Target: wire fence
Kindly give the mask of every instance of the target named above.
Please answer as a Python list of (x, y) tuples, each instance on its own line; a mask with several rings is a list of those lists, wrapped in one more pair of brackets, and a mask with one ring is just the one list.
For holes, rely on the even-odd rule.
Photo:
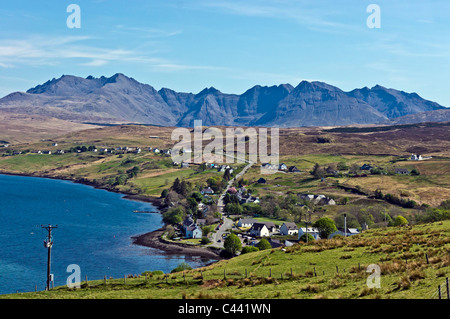
[(429, 299), (450, 299), (449, 281), (448, 277), (447, 277), (445, 282), (437, 287), (437, 288), (432, 294)]

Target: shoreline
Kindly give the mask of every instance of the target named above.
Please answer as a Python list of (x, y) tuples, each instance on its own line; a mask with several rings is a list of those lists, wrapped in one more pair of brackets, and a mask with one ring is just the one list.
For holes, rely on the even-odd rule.
[[(171, 243), (164, 241), (161, 237), (164, 231), (164, 227), (153, 231), (142, 234), (131, 236), (132, 243), (136, 245), (152, 248), (160, 250), (169, 255), (198, 256), (211, 259), (218, 260), (222, 259), (219, 254), (221, 253), (212, 249), (201, 247), (193, 247), (183, 244)], [(59, 180), (70, 181), (74, 183), (90, 186), (96, 189), (100, 189), (124, 195), (123, 198), (129, 200), (133, 200), (152, 204), (157, 209), (154, 213), (160, 214), (164, 208), (162, 202), (159, 198), (117, 191), (96, 183), (94, 183), (86, 179), (76, 179), (59, 176), (61, 177), (50, 176), (45, 174), (27, 173), (16, 173), (0, 171), (2, 175), (44, 178)]]
[(133, 244), (142, 246), (161, 250), (170, 255), (197, 256), (217, 260), (217, 261), (223, 259), (220, 255), (220, 251), (212, 248), (196, 247), (191, 247), (190, 245), (179, 243), (170, 243), (166, 241), (161, 237), (164, 232), (164, 228), (160, 228), (160, 229), (147, 233), (135, 236), (132, 236)]

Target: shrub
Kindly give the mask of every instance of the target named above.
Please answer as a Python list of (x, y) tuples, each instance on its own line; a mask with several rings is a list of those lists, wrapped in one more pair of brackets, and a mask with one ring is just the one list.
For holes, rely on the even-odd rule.
[(241, 254), (242, 254), (258, 251), (259, 251), (259, 248), (252, 246), (246, 246), (242, 249)]
[(192, 268), (188, 263), (184, 262), (181, 263), (175, 268), (170, 272), (172, 273), (188, 270), (192, 270)]
[(268, 240), (264, 238), (263, 237), (257, 245), (257, 247), (259, 250), (263, 250), (272, 248), (272, 247)]
[(394, 226), (403, 226), (408, 225), (408, 221), (403, 216), (399, 215), (394, 219)]
[(305, 242), (307, 242), (306, 238), (307, 240), (308, 238), (308, 242), (313, 242), (315, 240), (313, 236), (312, 235), (308, 233), (308, 234), (305, 233), (301, 236), (300, 236), (299, 240)]
[(201, 244), (204, 245), (209, 244), (211, 241), (210, 242), (209, 238), (206, 237), (202, 237), (201, 240)]

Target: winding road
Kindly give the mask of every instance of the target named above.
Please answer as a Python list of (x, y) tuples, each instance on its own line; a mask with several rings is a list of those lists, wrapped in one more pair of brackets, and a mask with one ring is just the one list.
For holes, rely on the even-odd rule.
[(219, 198), (217, 204), (219, 212), (222, 217), (223, 223), (217, 231), (213, 234), (212, 239), (211, 246), (219, 248), (223, 248), (224, 238), (223, 240), (223, 235), (231, 230), (233, 226), (233, 221), (222, 214), (224, 210), (224, 205), (223, 200), (227, 191), (237, 179), (244, 175), (247, 171), (254, 163), (247, 160), (243, 160), (248, 164), (233, 178), (228, 182), (227, 186), (222, 193)]

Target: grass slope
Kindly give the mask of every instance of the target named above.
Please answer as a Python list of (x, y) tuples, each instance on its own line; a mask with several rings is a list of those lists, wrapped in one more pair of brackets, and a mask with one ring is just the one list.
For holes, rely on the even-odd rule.
[[(307, 298), (354, 299), (363, 298), (418, 299), (436, 297), (437, 286), (443, 284), (450, 273), (450, 220), (432, 224), (424, 224), (400, 228), (374, 229), (356, 236), (317, 241), (306, 244), (298, 244), (284, 249), (278, 248), (245, 254), (228, 260), (223, 260), (207, 267), (165, 275), (136, 276), (132, 278), (122, 279), (111, 279), (82, 283), (81, 289), (69, 289), (65, 287), (58, 287), (51, 291), (5, 295), (1, 298), (28, 298), (59, 299), (82, 298), (111, 298), (124, 299), (133, 298), (178, 299), (182, 298), (209, 299), (246, 299)], [(380, 288), (369, 288), (367, 284), (370, 273), (366, 271), (369, 264), (377, 264), (381, 269)]]

